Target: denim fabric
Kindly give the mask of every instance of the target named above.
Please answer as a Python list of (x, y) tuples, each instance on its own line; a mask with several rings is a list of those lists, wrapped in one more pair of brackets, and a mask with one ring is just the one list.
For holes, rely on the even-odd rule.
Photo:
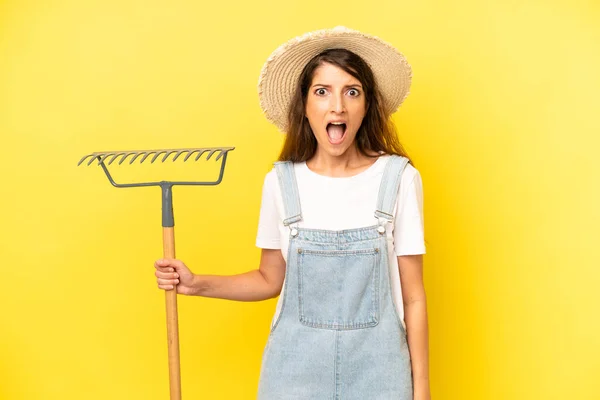
[(258, 390), (258, 400), (412, 400), (413, 385), (409, 351), (405, 332), (392, 298), (388, 253), (391, 243), (387, 238), (386, 231), (391, 223), (401, 174), (408, 160), (403, 157), (391, 156), (382, 178), (373, 226), (339, 231), (309, 229), (292, 225), (302, 219), (297, 187), (292, 162), (276, 162), (275, 166), (279, 177), (286, 213), (283, 223), (291, 229), (286, 270), (284, 294), (281, 311), (273, 324), (263, 353)]

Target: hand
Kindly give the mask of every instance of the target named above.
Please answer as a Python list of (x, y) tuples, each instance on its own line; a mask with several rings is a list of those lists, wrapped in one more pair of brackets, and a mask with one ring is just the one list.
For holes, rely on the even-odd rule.
[(191, 295), (197, 290), (193, 287), (194, 279), (194, 274), (189, 269), (181, 260), (164, 258), (156, 261), (154, 265), (156, 269), (155, 274), (157, 278), (158, 288), (166, 290), (173, 290), (175, 287), (178, 294)]

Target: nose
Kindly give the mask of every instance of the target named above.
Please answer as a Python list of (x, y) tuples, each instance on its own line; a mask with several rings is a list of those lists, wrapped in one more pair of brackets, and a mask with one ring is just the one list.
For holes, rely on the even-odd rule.
[(333, 111), (337, 113), (341, 113), (345, 111), (345, 106), (343, 96), (343, 94), (339, 93), (338, 93), (331, 96), (331, 103), (330, 107), (331, 111)]

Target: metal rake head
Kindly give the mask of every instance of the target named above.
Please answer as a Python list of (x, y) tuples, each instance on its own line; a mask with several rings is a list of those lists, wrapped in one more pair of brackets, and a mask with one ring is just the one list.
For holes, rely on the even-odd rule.
[(145, 150), (141, 151), (112, 151), (96, 152), (83, 156), (77, 165), (79, 165), (89, 158), (88, 167), (97, 158), (100, 164), (110, 157), (112, 157), (108, 163), (108, 165), (112, 164), (116, 159), (117, 157), (122, 156), (118, 164), (122, 164), (128, 157), (132, 156), (129, 162), (130, 165), (140, 156), (144, 156), (140, 159), (140, 163), (142, 163), (152, 154), (154, 154), (150, 162), (152, 163), (161, 155), (163, 155), (162, 162), (165, 162), (170, 155), (175, 154), (171, 161), (176, 161), (179, 156), (184, 153), (188, 153), (183, 160), (185, 162), (195, 153), (197, 153), (194, 161), (198, 161), (202, 155), (207, 152), (209, 153), (206, 158), (208, 161), (214, 153), (219, 153), (215, 160), (216, 162), (229, 151), (233, 150), (235, 147), (224, 147), (222, 148), (194, 148), (172, 149)]
[[(134, 151), (116, 151), (96, 152), (83, 156), (77, 165), (81, 165), (89, 157), (88, 166), (96, 159), (104, 171), (110, 182), (113, 186), (121, 188), (126, 187), (160, 186), (162, 193), (162, 227), (170, 227), (174, 226), (174, 222), (172, 198), (172, 186), (177, 185), (218, 185), (222, 180), (228, 152), (234, 149), (234, 147), (214, 147), (212, 148), (199, 148), (165, 149)], [(129, 164), (132, 164), (138, 157), (142, 156), (139, 163), (143, 163), (151, 154), (153, 156), (150, 162), (153, 163), (161, 154), (163, 164), (173, 154), (172, 161), (176, 161), (183, 153), (187, 153), (183, 160), (185, 162), (195, 153), (197, 153), (194, 161), (198, 161), (202, 155), (208, 152), (206, 160), (210, 159), (212, 155), (218, 153), (215, 161), (221, 159), (221, 163), (219, 177), (214, 181), (170, 181), (148, 182), (129, 183), (121, 184), (115, 182), (110, 174), (106, 165), (105, 161), (109, 159), (108, 164), (112, 164), (118, 157), (121, 157), (119, 164), (121, 164), (129, 157), (131, 157)]]
[[(174, 185), (216, 185), (221, 182), (223, 175), (228, 152), (234, 149), (234, 147), (212, 147), (208, 148), (192, 148), (170, 149), (141, 150), (135, 151), (131, 150), (127, 151), (110, 151), (96, 152), (83, 156), (77, 165), (81, 165), (85, 160), (89, 158), (87, 165), (91, 165), (94, 160), (98, 159), (98, 164), (102, 167), (110, 182), (113, 186), (118, 187), (161, 186), (170, 187)], [(163, 164), (173, 154), (172, 161), (176, 161), (183, 153), (187, 153), (183, 159), (184, 162), (191, 158), (195, 153), (194, 161), (198, 161), (203, 154), (208, 153), (206, 160), (209, 160), (214, 154), (218, 154), (214, 161), (221, 159), (221, 164), (220, 173), (218, 179), (214, 181), (196, 181), (192, 182), (186, 181), (171, 181), (149, 182), (132, 183), (120, 184), (115, 182), (109, 172), (105, 162), (108, 161), (108, 165), (112, 164), (116, 159), (120, 157), (118, 164), (122, 164), (129, 157), (129, 165), (141, 156), (140, 163), (143, 163), (146, 159), (152, 155), (150, 162), (152, 163), (162, 155)]]

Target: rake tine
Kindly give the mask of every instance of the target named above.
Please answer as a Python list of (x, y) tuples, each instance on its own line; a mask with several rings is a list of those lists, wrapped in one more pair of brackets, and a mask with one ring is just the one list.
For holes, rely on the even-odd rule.
[(218, 161), (219, 159), (220, 158), (227, 152), (222, 150), (221, 151), (217, 157), (216, 157), (215, 161)]
[(187, 159), (195, 152), (200, 150), (197, 149), (195, 149), (191, 151), (190, 150), (189, 155), (188, 153), (184, 159), (184, 162), (188, 160)]
[(90, 155), (86, 155), (82, 157), (78, 163), (77, 166), (81, 165), (81, 164), (86, 158), (92, 156)]
[(108, 163), (108, 165), (111, 165), (113, 163), (117, 156), (124, 154), (124, 152), (119, 152), (121, 153), (109, 153), (104, 156), (108, 159), (109, 156), (112, 156), (111, 160)]
[(162, 160), (163, 163), (166, 159), (167, 159), (169, 155), (177, 151), (173, 150), (170, 150), (172, 151), (167, 151), (165, 155)]
[(141, 160), (140, 163), (143, 163), (146, 158), (151, 154), (155, 153), (157, 151), (147, 151), (149, 152), (144, 152), (145, 155), (144, 156)]
[(215, 149), (211, 151), (208, 155), (206, 159), (207, 160), (209, 160), (211, 157), (218, 149)]
[(200, 149), (203, 150), (199, 152), (195, 159), (195, 161), (199, 161), (198, 160), (201, 156), (201, 155), (207, 151), (209, 150), (205, 149)]
[[(174, 156), (173, 161), (174, 161), (184, 152), (188, 150), (182, 150), (180, 151)], [(184, 159), (184, 163), (186, 160), (187, 159)]]
[(127, 157), (133, 154), (135, 154), (135, 152), (129, 152), (127, 153), (123, 156), (122, 157), (120, 161), (119, 160), (119, 165), (123, 163)]
[(164, 151), (160, 151), (156, 152), (155, 156), (152, 158), (151, 163), (153, 163), (160, 155), (161, 154), (165, 151), (163, 150)]
[(141, 155), (146, 153), (142, 152), (137, 152), (134, 157), (130, 160), (130, 164), (132, 164), (138, 156), (139, 156)]
[(104, 159), (102, 160), (107, 161), (109, 160), (109, 157), (113, 156), (113, 158), (109, 163), (108, 161), (108, 165), (114, 161), (114, 157), (115, 153), (111, 153), (113, 152), (109, 153), (102, 153), (99, 155), (103, 156)]
[(91, 158), (87, 165), (89, 166), (97, 157), (99, 165), (103, 160), (101, 155), (93, 154), (90, 156), (95, 156)]

